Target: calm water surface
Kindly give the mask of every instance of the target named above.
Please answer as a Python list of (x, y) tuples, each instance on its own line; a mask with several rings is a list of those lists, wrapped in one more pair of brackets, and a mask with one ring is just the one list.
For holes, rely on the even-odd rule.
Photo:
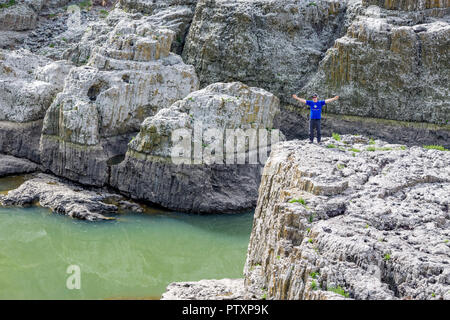
[[(239, 278), (242, 274), (253, 218), (253, 213), (230, 215), (208, 215), (204, 216), (165, 212), (143, 213), (127, 213), (118, 215), (116, 221), (94, 223), (75, 220), (67, 217), (52, 213), (47, 209), (38, 207), (24, 208), (0, 208), (0, 299), (98, 299), (159, 298), (164, 291), (168, 283), (175, 281), (194, 281), (202, 279)], [(66, 270), (69, 265), (79, 265), (81, 270), (81, 290), (67, 290), (66, 285), (67, 275)]]

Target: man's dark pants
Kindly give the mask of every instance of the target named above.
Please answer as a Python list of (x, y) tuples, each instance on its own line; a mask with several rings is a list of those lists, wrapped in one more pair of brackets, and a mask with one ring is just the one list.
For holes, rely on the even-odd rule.
[(321, 138), (321, 119), (310, 119), (310, 141), (313, 142), (314, 138), (314, 131), (316, 128), (317, 132), (317, 140), (320, 144)]

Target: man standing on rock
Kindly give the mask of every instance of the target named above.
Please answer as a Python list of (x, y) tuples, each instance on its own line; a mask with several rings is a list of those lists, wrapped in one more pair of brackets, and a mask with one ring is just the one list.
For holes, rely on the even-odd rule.
[(293, 98), (298, 101), (309, 106), (310, 108), (310, 143), (313, 143), (314, 137), (314, 129), (318, 130), (317, 131), (317, 140), (320, 145), (321, 138), (321, 117), (322, 107), (326, 104), (338, 100), (339, 96), (332, 98), (324, 100), (318, 100), (318, 95), (313, 93), (312, 98), (314, 100), (307, 100), (300, 98), (294, 93)]

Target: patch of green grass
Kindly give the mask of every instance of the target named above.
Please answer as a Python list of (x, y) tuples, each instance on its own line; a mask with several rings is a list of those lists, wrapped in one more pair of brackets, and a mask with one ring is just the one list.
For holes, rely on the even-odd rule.
[(365, 151), (371, 151), (372, 152), (376, 150), (376, 148), (374, 147), (369, 147), (365, 149), (367, 150)]
[(279, 261), (281, 259), (280, 255), (278, 255), (277, 258)]
[(261, 298), (262, 300), (266, 300), (267, 296), (267, 295), (268, 294), (264, 293)]
[(62, 40), (65, 42), (69, 41), (66, 39), (68, 38), (63, 37)]
[(300, 199), (292, 199), (288, 202), (291, 203), (299, 203), (306, 207), (306, 201), (302, 198), (298, 198)]
[(374, 145), (375, 143), (374, 139), (372, 138), (371, 137), (368, 143), (370, 145)]
[(311, 288), (312, 290), (316, 290), (317, 289), (317, 285), (315, 281), (313, 280), (311, 284)]
[(402, 150), (406, 150), (407, 149), (406, 146), (400, 146), (399, 149)]
[(14, 0), (9, 0), (9, 1), (5, 3), (1, 3), (0, 5), (0, 9), (7, 8), (8, 8), (15, 5), (16, 3), (16, 1)]
[(339, 287), (328, 287), (327, 290), (341, 295), (347, 298), (349, 297), (349, 293), (345, 292), (345, 291), (342, 287), (338, 286)]
[(78, 2), (78, 6), (81, 8), (79, 9), (83, 9), (88, 8), (92, 6), (92, 4), (91, 0), (85, 0), (79, 3)]
[(352, 148), (351, 150), (350, 148), (350, 151), (355, 152), (360, 152), (362, 151), (356, 148)]
[(447, 238), (445, 241), (444, 239), (444, 243), (448, 243), (449, 241)]
[(345, 168), (346, 166), (347, 165), (338, 163), (337, 166), (338, 169), (341, 170)]
[(444, 148), (443, 146), (437, 145), (424, 145), (423, 148), (431, 150), (448, 151), (450, 150)]
[(329, 144), (325, 147), (330, 148), (335, 148), (337, 147), (333, 144)]
[(366, 229), (370, 227), (369, 226), (367, 223), (365, 226)]
[(390, 151), (393, 149), (389, 147), (382, 147), (375, 150), (382, 151)]
[(314, 215), (316, 214), (313, 213), (309, 215), (311, 216), (308, 217), (308, 222), (311, 223), (314, 221)]
[(308, 7), (313, 6), (317, 6), (316, 2), (311, 2), (307, 5)]
[(311, 272), (310, 275), (313, 279), (317, 279), (317, 277), (319, 274), (319, 272)]
[(390, 254), (386, 253), (384, 256), (384, 260), (387, 261), (391, 259), (391, 258)]
[(434, 293), (431, 294), (433, 298), (434, 297), (437, 295)]
[(308, 243), (313, 243), (313, 239), (309, 238), (311, 239), (308, 239)]
[(337, 133), (332, 133), (332, 135), (333, 139), (337, 141), (341, 141), (341, 136)]
[(50, 43), (49, 46), (50, 48), (54, 48), (55, 46), (55, 44), (54, 43)]
[(107, 15), (110, 13), (106, 10), (102, 9), (98, 12), (101, 12), (99, 13), (103, 15)]

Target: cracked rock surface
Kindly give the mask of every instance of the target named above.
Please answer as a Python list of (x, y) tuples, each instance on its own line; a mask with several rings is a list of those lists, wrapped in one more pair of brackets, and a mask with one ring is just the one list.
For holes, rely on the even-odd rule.
[(341, 293), (350, 298), (359, 299), (449, 299), (450, 277), (449, 212), (450, 192), (450, 152), (429, 150), (417, 147), (407, 148), (378, 141), (370, 142), (362, 136), (343, 136), (340, 141), (326, 138), (322, 146), (301, 141), (292, 141), (277, 145), (267, 163), (263, 175), (245, 269), (246, 285), (249, 292), (256, 288), (267, 290), (268, 297), (274, 299), (325, 299), (338, 288), (342, 289)]
[[(391, 144), (378, 140), (373, 141), (362, 136), (344, 135), (338, 140), (326, 137), (321, 145), (309, 144), (308, 140), (283, 142), (274, 147), (264, 169), (244, 273), (245, 299), (294, 299), (309, 300), (344, 299), (450, 299), (450, 217), (449, 213), (450, 193), (450, 152)], [(180, 284), (170, 284), (167, 295), (172, 299), (203, 294), (189, 289), (205, 286), (207, 281), (201, 285), (192, 284), (185, 288)], [(203, 292), (213, 292), (209, 298), (216, 299), (215, 287), (219, 286), (218, 280), (211, 280)]]

